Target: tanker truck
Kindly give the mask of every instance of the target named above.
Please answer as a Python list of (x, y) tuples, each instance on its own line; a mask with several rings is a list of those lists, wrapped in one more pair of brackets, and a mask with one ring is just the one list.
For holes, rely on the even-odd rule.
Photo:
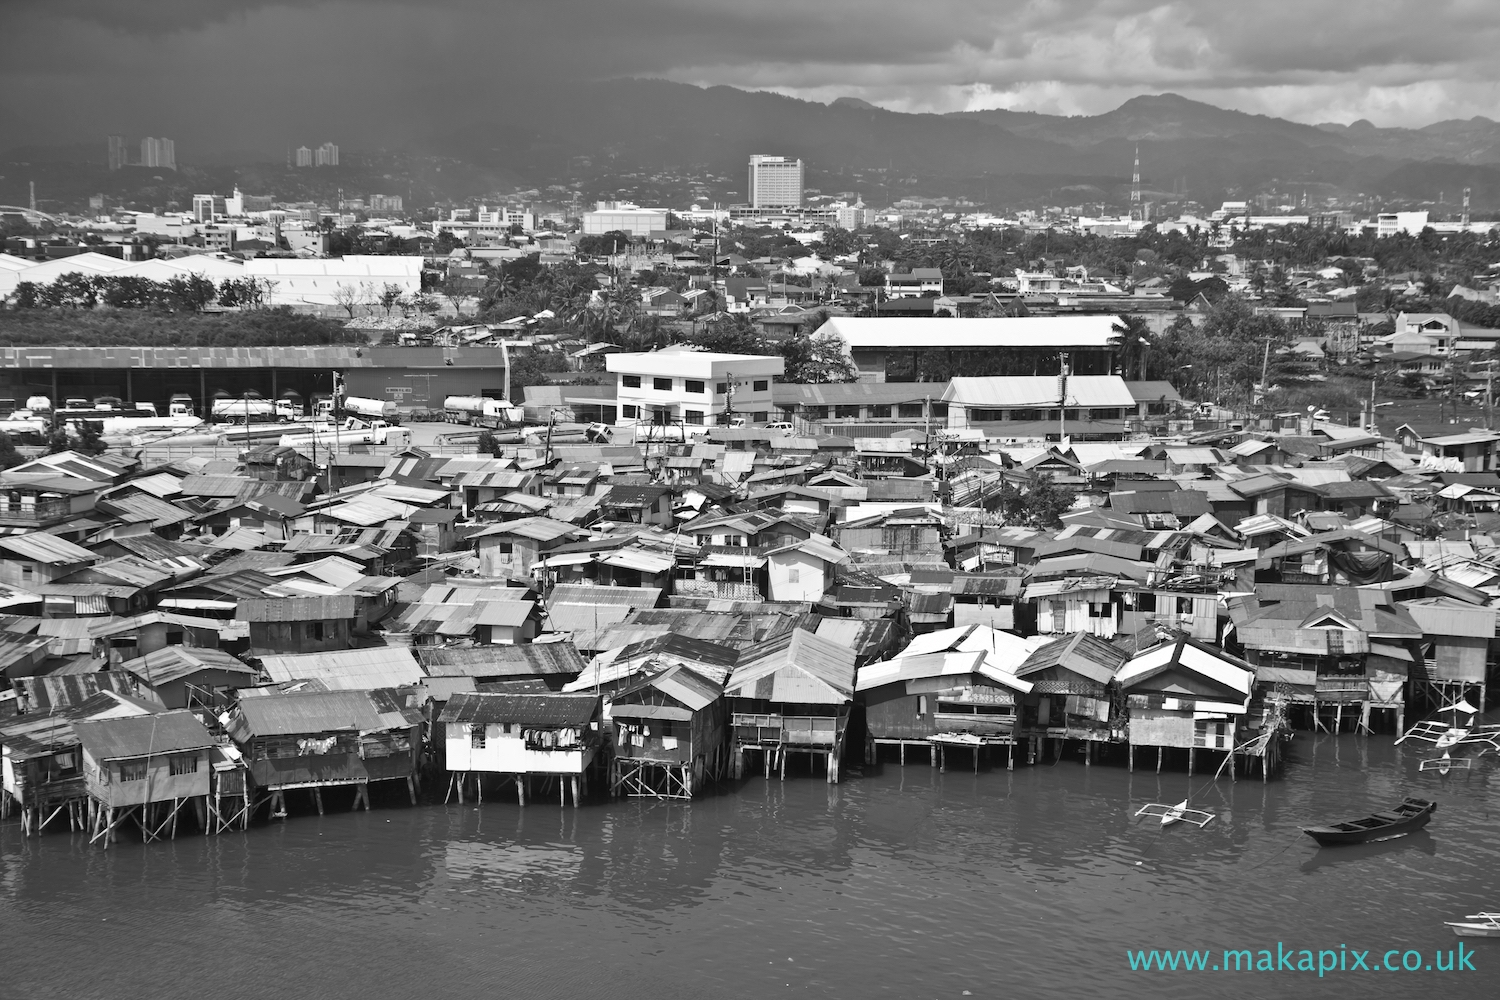
[(343, 399), (343, 409), (345, 413), (372, 420), (383, 420), (392, 425), (399, 423), (400, 413), (396, 403), (369, 398), (348, 396)]

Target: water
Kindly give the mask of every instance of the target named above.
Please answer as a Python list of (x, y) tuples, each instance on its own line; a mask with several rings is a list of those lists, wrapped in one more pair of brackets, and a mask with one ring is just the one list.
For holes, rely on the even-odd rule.
[[(1458, 942), (1440, 921), (1500, 904), (1500, 831), (1493, 813), (1493, 763), (1444, 779), (1416, 772), (1421, 751), (1374, 738), (1298, 735), (1284, 781), (1191, 779), (1195, 804), (1219, 814), (1207, 828), (1161, 827), (1130, 815), (1143, 803), (1180, 801), (1190, 785), (1186, 775), (1077, 763), (972, 772), (886, 763), (831, 787), (820, 776), (748, 781), (733, 791), (684, 805), (634, 800), (560, 810), (557, 804), (401, 807), (399, 797), (372, 812), (302, 815), (243, 834), (91, 849), (81, 835), (21, 839), (13, 821), (0, 828), (0, 996), (29, 998), (556, 997), (650, 1000), (695, 997), (1026, 997), (1495, 996), (1500, 990), (1500, 941), (1472, 941), (1478, 973), (1351, 973), (1318, 981), (1308, 974), (1131, 973), (1126, 949), (1263, 947), (1451, 950)], [(1381, 847), (1319, 852), (1298, 825), (1387, 806), (1410, 792), (1441, 803), (1429, 833)]]

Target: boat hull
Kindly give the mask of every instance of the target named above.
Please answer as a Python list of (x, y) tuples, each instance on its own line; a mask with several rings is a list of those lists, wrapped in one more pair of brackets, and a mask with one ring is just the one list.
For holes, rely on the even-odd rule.
[(1466, 937), (1500, 938), (1500, 924), (1482, 923), (1446, 922), (1457, 936)]
[(1355, 819), (1336, 824), (1303, 828), (1303, 832), (1314, 839), (1320, 846), (1340, 846), (1375, 843), (1406, 836), (1423, 828), (1430, 822), (1437, 803), (1414, 799), (1408, 799), (1395, 808), (1388, 818), (1377, 815)]

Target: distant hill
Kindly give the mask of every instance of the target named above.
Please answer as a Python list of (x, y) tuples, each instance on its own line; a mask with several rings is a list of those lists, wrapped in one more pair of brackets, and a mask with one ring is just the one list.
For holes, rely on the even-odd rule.
[[(1065, 116), (998, 110), (939, 115), (892, 112), (852, 97), (825, 104), (722, 86), (702, 87), (644, 78), (596, 83), (548, 80), (546, 100), (528, 100), (525, 94), (498, 94), (491, 114), (420, 149), (406, 151), (398, 169), (372, 163), (368, 177), (342, 179), (341, 186), (389, 185), (414, 199), (472, 196), (518, 188), (549, 189), (560, 200), (570, 186), (584, 198), (634, 197), (672, 205), (694, 200), (743, 201), (746, 159), (755, 152), (803, 158), (810, 188), (858, 193), (871, 205), (886, 205), (906, 197), (948, 197), (993, 207), (1098, 202), (1121, 206), (1128, 200), (1132, 162), (1138, 145), (1146, 199), (1167, 202), (1187, 196), (1206, 206), (1267, 191), (1296, 199), (1375, 194), (1399, 202), (1441, 201), (1456, 208), (1462, 186), (1472, 186), (1474, 211), (1500, 210), (1500, 124), (1486, 118), (1440, 122), (1418, 129), (1378, 128), (1367, 122), (1316, 126), (1229, 110), (1169, 93), (1136, 97), (1099, 116)], [(50, 171), (47, 188), (110, 191), (94, 173), (102, 171), (102, 143), (86, 148), (98, 166), (78, 183), (60, 184), (60, 171)], [(287, 182), (273, 164), (239, 165), (254, 190), (280, 190)], [(30, 171), (0, 169), (0, 196), (19, 197)], [(8, 162), (54, 153), (14, 150)]]

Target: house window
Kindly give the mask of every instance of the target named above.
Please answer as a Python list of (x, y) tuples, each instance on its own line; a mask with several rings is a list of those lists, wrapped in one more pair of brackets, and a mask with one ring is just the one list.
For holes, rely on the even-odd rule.
[(470, 728), (471, 742), (471, 749), (485, 749), (486, 745), (486, 733), (485, 726), (481, 724), (471, 724)]
[(1041, 410), (1032, 408), (1034, 409), (1012, 409), (1010, 412), (1010, 419), (1014, 421), (1039, 421), (1042, 417)]
[(653, 389), (659, 391), (671, 391), (673, 387), (673, 380), (670, 378), (657, 377), (653, 379)]
[(637, 375), (623, 375), (621, 378), (622, 386), (628, 388), (640, 388), (642, 383), (641, 377)]
[(698, 410), (684, 410), (684, 423), (691, 425), (704, 425), (704, 411)]
[(496, 549), (498, 553), (507, 555), (512, 554), (514, 546), (512, 542), (501, 542), (496, 544)]
[(725, 394), (727, 391), (727, 382), (720, 382), (715, 384), (715, 393), (721, 395)]
[(899, 417), (904, 418), (919, 418), (923, 416), (923, 404), (919, 403), (904, 403), (898, 405), (897, 412)]
[(119, 782), (144, 781), (147, 775), (147, 765), (145, 760), (131, 761), (122, 762), (119, 766)]
[(918, 698), (917, 711), (918, 715), (925, 716), (928, 712), (928, 706), (927, 697), (921, 694)]
[(685, 390), (687, 393), (701, 394), (705, 392), (705, 383), (700, 380), (686, 380), (684, 384)]
[(631, 404), (624, 404), (621, 409), (623, 417), (633, 419), (639, 417), (639, 406)]
[(1119, 408), (1089, 408), (1089, 420), (1110, 420), (1119, 419), (1121, 415)]
[(889, 418), (892, 414), (892, 407), (889, 405), (876, 405), (871, 407), (870, 414), (872, 418)]
[(808, 414), (811, 419), (821, 420), (828, 419), (830, 410), (828, 406), (824, 405), (822, 406), (813, 406), (808, 408)]
[(933, 402), (930, 407), (931, 411), (931, 416), (935, 419), (946, 418), (948, 414), (948, 404), (940, 402)]
[(320, 641), (324, 639), (324, 622), (310, 622), (306, 624), (305, 634), (307, 638), (316, 641)]
[(24, 581), (29, 581), (33, 580), (35, 572), (35, 567), (32, 565), (23, 565), (21, 571), (21, 579)]
[(180, 754), (172, 756), (169, 761), (169, 774), (174, 775), (182, 775), (196, 773), (199, 768), (199, 756), (195, 754)]
[(1070, 420), (1079, 420), (1080, 410), (1076, 408), (1070, 408), (1065, 410), (1064, 414), (1064, 418)]
[(800, 567), (796, 566), (789, 566), (787, 573), (787, 579), (789, 583), (800, 583)]
[(769, 380), (753, 380), (753, 392), (764, 392), (769, 391)]
[(752, 421), (758, 423), (765, 423), (769, 418), (769, 411), (753, 411), (751, 415)]
[(860, 409), (859, 405), (837, 405), (834, 409), (834, 414), (835, 418), (844, 419), (849, 419), (858, 418)]

